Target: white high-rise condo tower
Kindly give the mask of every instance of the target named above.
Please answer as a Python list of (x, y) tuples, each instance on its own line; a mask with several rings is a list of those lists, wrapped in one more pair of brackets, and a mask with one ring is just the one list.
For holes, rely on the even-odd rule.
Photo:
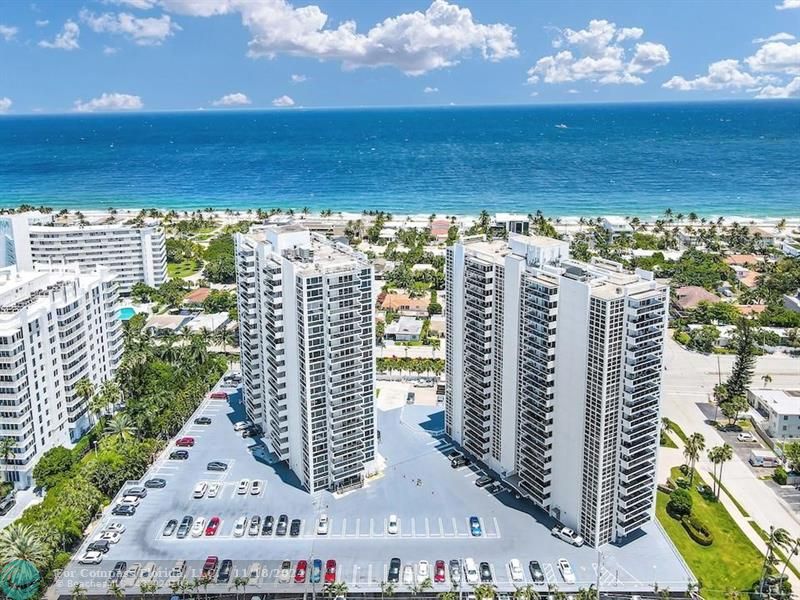
[(374, 324), (373, 269), (366, 257), (341, 244), (334, 243), (298, 225), (255, 227), (247, 234), (235, 235), (243, 394), (248, 417), (263, 426), (271, 451), (288, 464), (309, 492), (326, 489), (335, 491), (361, 485), (375, 458), (376, 435), (374, 397)]
[(7, 479), (22, 488), (32, 485), (31, 471), (43, 452), (58, 445), (71, 446), (90, 426), (90, 415), (85, 399), (76, 393), (76, 383), (85, 377), (97, 387), (112, 376), (120, 361), (123, 349), (123, 330), (115, 312), (117, 299), (116, 276), (105, 268), (98, 268), (92, 273), (81, 272), (77, 266), (19, 272), (15, 266), (0, 270), (0, 412), (2, 435), (14, 439), (13, 457), (1, 465)]
[(656, 459), (659, 436), (662, 362), (669, 290), (645, 271), (627, 272), (618, 263), (597, 260), (589, 264), (568, 259), (568, 243), (548, 238), (511, 235), (508, 242), (468, 239), (447, 249), (446, 265), (447, 364), (446, 432), (459, 444), (513, 484), (524, 495), (562, 523), (575, 529), (594, 547), (626, 537), (653, 518), (656, 482)]

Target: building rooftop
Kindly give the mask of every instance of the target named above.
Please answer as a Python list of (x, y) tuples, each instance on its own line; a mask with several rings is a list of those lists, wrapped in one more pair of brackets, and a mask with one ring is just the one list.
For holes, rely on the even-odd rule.
[(402, 293), (382, 293), (378, 299), (378, 304), (382, 310), (391, 310), (395, 311), (402, 310), (413, 310), (426, 311), (430, 303), (430, 296), (424, 296), (417, 298), (413, 298), (406, 294)]
[(202, 304), (209, 295), (212, 289), (206, 287), (202, 287), (190, 291), (186, 294), (184, 298), (184, 302), (190, 304)]
[(190, 331), (198, 332), (203, 330), (214, 331), (226, 324), (229, 320), (229, 316), (227, 312), (222, 312), (218, 313), (202, 313), (191, 320), (186, 326)]
[(721, 301), (720, 297), (699, 286), (685, 286), (675, 290), (676, 298), (675, 303), (680, 309), (685, 310), (696, 308), (700, 302), (704, 301), (714, 303)]
[(147, 320), (145, 327), (146, 329), (167, 330), (176, 332), (191, 320), (191, 315), (174, 315), (164, 314), (162, 315), (156, 315)]
[(782, 414), (796, 414), (800, 415), (800, 390), (759, 389), (755, 388), (749, 390), (752, 395), (757, 397), (762, 404), (769, 407), (777, 413)]
[(412, 335), (419, 336), (421, 333), (423, 325), (422, 321), (414, 317), (406, 316), (402, 316), (397, 320), (386, 326), (385, 333), (388, 335)]

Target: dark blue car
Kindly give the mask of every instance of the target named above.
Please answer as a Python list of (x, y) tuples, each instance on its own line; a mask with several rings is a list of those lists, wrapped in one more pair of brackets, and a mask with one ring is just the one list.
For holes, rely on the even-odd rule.
[(482, 535), (482, 530), (480, 522), (477, 516), (470, 516), (470, 526), (471, 536), (478, 537)]

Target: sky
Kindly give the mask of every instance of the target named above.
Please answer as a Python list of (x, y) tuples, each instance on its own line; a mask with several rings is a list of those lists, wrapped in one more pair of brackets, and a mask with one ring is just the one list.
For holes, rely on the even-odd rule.
[(257, 109), (265, 108), (524, 104), (578, 102), (705, 101), (727, 99), (774, 99), (800, 97), (800, 0), (674, 0), (670, 1), (428, 0), (192, 0), (3, 0), (0, 4), (0, 114), (128, 111)]

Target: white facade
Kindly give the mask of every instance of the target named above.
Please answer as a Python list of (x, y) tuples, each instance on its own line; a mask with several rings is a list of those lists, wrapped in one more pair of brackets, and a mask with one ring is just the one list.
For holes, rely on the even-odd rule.
[(598, 546), (625, 536), (653, 518), (656, 456), (658, 445), (661, 369), (668, 291), (647, 273), (626, 273), (617, 263), (599, 262), (590, 265), (568, 259), (568, 244), (547, 238), (511, 235), (509, 242), (466, 240), (449, 248), (446, 266), (447, 302), (446, 430), (454, 440), (516, 486), (524, 495), (564, 524), (578, 530), (588, 542)]
[(800, 438), (800, 390), (760, 389), (751, 387), (747, 392), (748, 401), (764, 418), (762, 429), (772, 438), (779, 440), (796, 439)]
[(120, 224), (58, 226), (53, 224), (50, 217), (43, 217), (37, 213), (0, 216), (0, 234), (2, 238), (0, 253), (0, 266), (16, 265), (23, 270), (30, 270), (33, 264), (50, 265), (78, 264), (83, 270), (92, 270), (99, 265), (106, 267), (118, 276), (119, 293), (129, 293), (134, 284), (140, 282), (153, 287), (158, 287), (166, 281), (166, 238), (163, 229), (157, 226), (132, 226)]
[(256, 227), (250, 233), (235, 235), (243, 394), (248, 417), (263, 426), (271, 451), (287, 463), (310, 493), (321, 489), (338, 490), (360, 485), (376, 457), (375, 393), (373, 269), (364, 256), (295, 225)]
[(3, 435), (15, 439), (14, 458), (3, 466), (5, 479), (21, 487), (31, 486), (31, 470), (43, 452), (58, 445), (68, 446), (75, 442), (90, 426), (88, 408), (84, 400), (75, 393), (76, 382), (87, 377), (96, 387), (113, 375), (123, 352), (122, 324), (116, 317), (115, 306), (117, 299), (116, 275), (100, 267), (93, 273), (81, 273), (76, 265), (52, 270), (18, 271), (14, 266), (0, 270), (0, 408), (0, 426)]

